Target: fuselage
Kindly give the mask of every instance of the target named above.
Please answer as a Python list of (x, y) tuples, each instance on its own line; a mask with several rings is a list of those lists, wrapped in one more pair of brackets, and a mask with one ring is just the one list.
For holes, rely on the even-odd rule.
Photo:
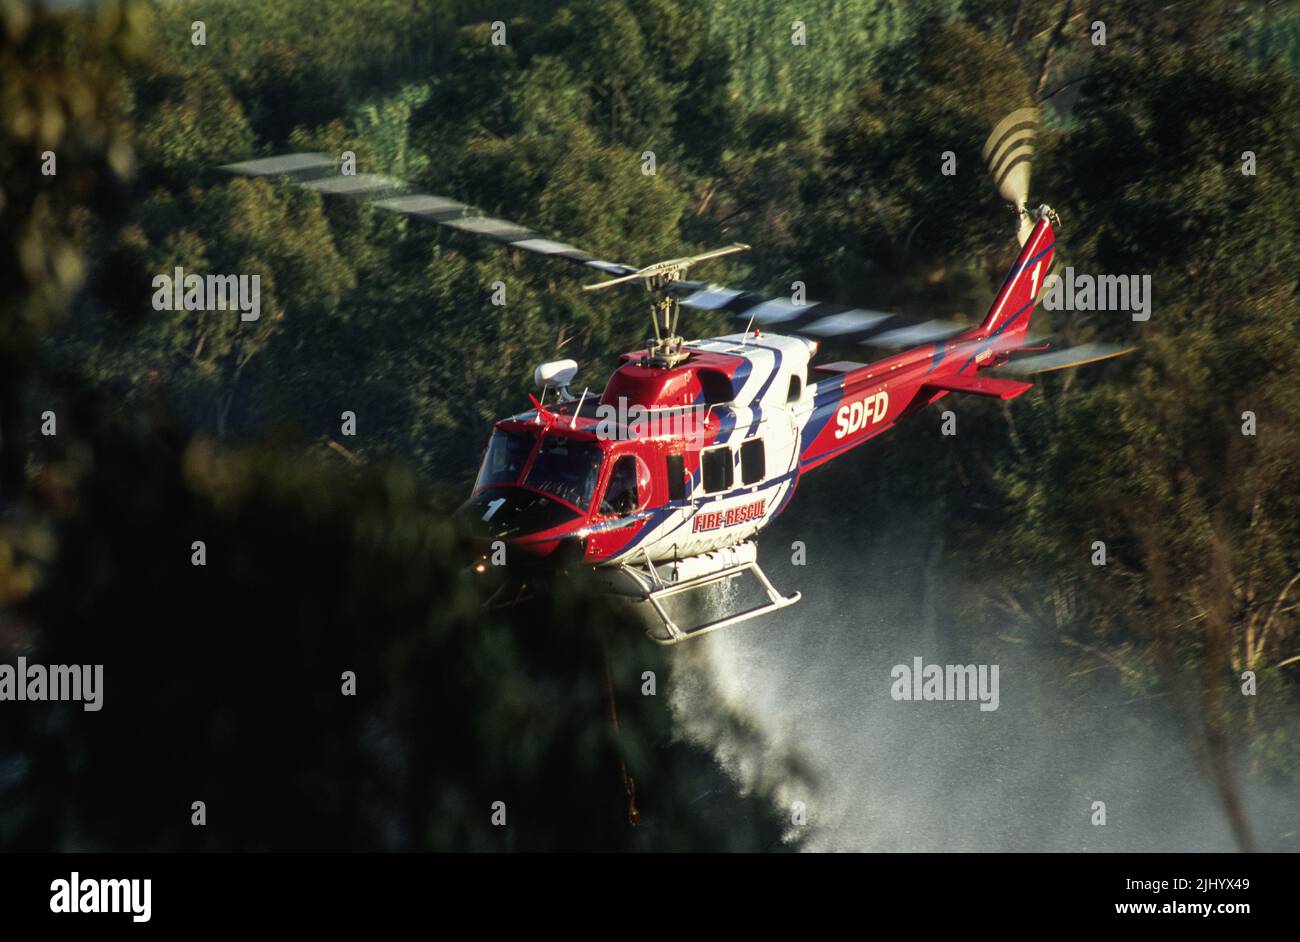
[(915, 349), (869, 364), (809, 365), (812, 347), (802, 338), (752, 332), (689, 342), (687, 361), (671, 370), (641, 365), (639, 352), (626, 354), (598, 401), (569, 402), (498, 421), (471, 503), (474, 513), (496, 537), (532, 555), (548, 556), (567, 543), (580, 545), (582, 562), (593, 565), (682, 558), (742, 542), (774, 520), (787, 507), (802, 474), (886, 431), (904, 417), (946, 395), (925, 385), (939, 373), (957, 372), (978, 354), (978, 337)]

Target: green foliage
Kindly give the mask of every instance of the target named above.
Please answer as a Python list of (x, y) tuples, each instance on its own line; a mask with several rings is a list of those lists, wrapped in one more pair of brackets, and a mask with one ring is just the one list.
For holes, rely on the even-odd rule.
[[(857, 100), (839, 116), (826, 135), (826, 152), (817, 178), (809, 183), (808, 226), (817, 233), (806, 263), (817, 281), (852, 286), (874, 304), (917, 307), (916, 284), (954, 264), (971, 270), (990, 245), (1005, 246), (1006, 210), (988, 184), (978, 149), (988, 131), (1003, 113), (1028, 103), (1028, 83), (1022, 62), (1007, 54), (1001, 43), (959, 23), (925, 31), (890, 52), (901, 68), (861, 88)], [(920, 303), (960, 304), (973, 286), (987, 299), (987, 283), (944, 277), (938, 296)], [(955, 154), (957, 174), (943, 175), (940, 167), (947, 151)]]
[(1284, 66), (1294, 73), (1300, 72), (1300, 8), (1293, 4), (1262, 2), (1253, 4), (1247, 15), (1237, 20), (1237, 28), (1228, 40), (1229, 47), (1255, 64)]
[[(143, 328), (124, 336), (109, 322), (85, 317), (82, 330), (64, 346), (63, 358), (102, 357), (101, 378), (122, 382), (134, 390), (165, 376), (179, 402), (222, 431), (245, 368), (286, 327), (299, 335), (328, 328), (343, 293), (356, 285), (352, 270), (338, 254), (317, 195), (294, 187), (240, 179), (202, 190), (192, 188), (175, 195), (161, 190), (135, 208), (132, 222), (113, 251), (113, 262), (127, 264), (141, 284), (150, 284), (155, 273), (171, 276), (177, 267), (188, 273), (246, 273), (260, 278), (260, 318), (244, 321), (238, 311), (151, 310), (153, 293), (137, 289), (134, 314)], [(201, 230), (190, 227), (194, 218), (206, 220)], [(285, 230), (295, 233), (292, 240), (282, 238)]]
[[(437, 66), (460, 14), (456, 0), (412, 4), (407, 0), (373, 0), (365, 6), (365, 28), (359, 28), (357, 6), (347, 0), (286, 0), (269, 5), (251, 0), (239, 0), (213, 5), (180, 0), (158, 6), (156, 28), (160, 64), (184, 74), (218, 71), (246, 108), (250, 122), (261, 140), (281, 145), (295, 126), (323, 124), (379, 92), (395, 88)], [(205, 24), (206, 46), (193, 46), (191, 24), (197, 20)]]
[[(775, 108), (791, 112), (811, 127), (817, 127), (849, 104), (860, 82), (880, 71), (893, 71), (888, 48), (914, 34), (936, 4), (877, 0), (816, 0), (812, 3), (789, 0), (721, 0), (711, 6), (709, 37), (729, 49), (736, 97), (744, 109)], [(791, 42), (796, 21), (806, 26), (807, 45), (797, 46)]]
[(210, 171), (214, 166), (250, 156), (253, 142), (252, 130), (238, 102), (221, 79), (211, 72), (203, 71), (182, 79), (177, 97), (165, 99), (141, 121), (137, 130), (139, 148), (144, 158), (146, 171), (164, 175), (180, 183)]
[(430, 90), (427, 85), (412, 85), (404, 88), (390, 98), (358, 106), (350, 116), (347, 122), (353, 136), (367, 144), (367, 165), (384, 168), (387, 172), (403, 179), (412, 179), (424, 172), (428, 162), (426, 156), (410, 147), (410, 124), (413, 112), (428, 100)]

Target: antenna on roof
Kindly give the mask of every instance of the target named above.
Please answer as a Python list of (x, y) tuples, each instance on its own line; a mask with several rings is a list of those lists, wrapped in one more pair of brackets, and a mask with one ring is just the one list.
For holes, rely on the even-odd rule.
[(570, 427), (572, 429), (576, 427), (576, 420), (579, 416), (582, 407), (588, 394), (589, 387), (585, 387), (582, 395), (574, 412)]

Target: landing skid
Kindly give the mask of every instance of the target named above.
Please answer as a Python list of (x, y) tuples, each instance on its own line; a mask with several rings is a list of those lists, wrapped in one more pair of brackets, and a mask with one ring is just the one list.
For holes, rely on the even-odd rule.
[(529, 589), (527, 583), (512, 585), (508, 583), (503, 583), (492, 592), (482, 604), (484, 609), (488, 611), (498, 611), (512, 608), (521, 603), (532, 600), (535, 596)]
[[(672, 578), (684, 574), (680, 564), (656, 565), (650, 561), (620, 564), (617, 571), (624, 577), (624, 585), (632, 584), (638, 587), (640, 591), (624, 592), (648, 603), (659, 620), (662, 633), (651, 627), (646, 633), (651, 640), (663, 645), (674, 645), (795, 604), (802, 598), (799, 591), (785, 597), (774, 587), (759, 565), (751, 544), (685, 561), (705, 565), (716, 560), (721, 566), (686, 578)], [(691, 627), (680, 626), (664, 608), (663, 600), (675, 596), (686, 595), (714, 584), (737, 578), (748, 573), (752, 574), (767, 596), (767, 601), (745, 611)]]

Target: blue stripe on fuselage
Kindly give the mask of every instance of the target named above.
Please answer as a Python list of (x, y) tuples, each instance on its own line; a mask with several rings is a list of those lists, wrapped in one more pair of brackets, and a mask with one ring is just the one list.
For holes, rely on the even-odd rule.
[[(645, 527), (624, 547), (614, 555), (622, 554), (640, 544), (659, 523), (675, 510), (687, 508), (697, 509), (710, 503), (751, 493), (757, 493), (780, 485), (797, 477), (799, 473), (798, 469), (794, 469), (778, 477), (753, 485), (744, 486), (723, 493), (675, 501), (656, 511)], [(673, 528), (660, 535), (655, 539), (666, 538), (693, 519), (694, 514), (688, 514)], [(793, 485), (776, 510), (772, 512), (770, 519), (774, 519), (784, 507), (793, 491)]]
[(926, 372), (927, 374), (931, 372), (941, 363), (945, 356), (946, 341), (940, 340), (935, 345), (935, 351), (933, 355), (931, 364)]
[(800, 459), (817, 438), (828, 423), (842, 401), (845, 382), (844, 374), (820, 381), (816, 384), (813, 409), (800, 434)]
[(752, 371), (752, 365), (748, 358), (741, 357), (741, 362), (737, 367), (731, 379), (732, 400), (735, 401), (739, 396)]
[(770, 351), (773, 355), (773, 363), (769, 374), (750, 403), (751, 408), (754, 414), (753, 420), (747, 434), (750, 438), (755, 434), (761, 421), (762, 410), (761, 402), (779, 372), (782, 359), (782, 355), (779, 348), (756, 344), (748, 344), (757, 348)]

